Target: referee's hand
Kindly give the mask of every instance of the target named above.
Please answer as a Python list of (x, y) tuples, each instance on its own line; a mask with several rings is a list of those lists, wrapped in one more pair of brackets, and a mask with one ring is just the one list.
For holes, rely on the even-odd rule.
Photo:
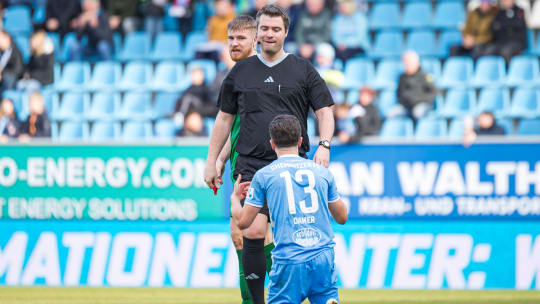
[(208, 187), (211, 189), (217, 188), (218, 189), (220, 188), (219, 177), (216, 168), (215, 163), (213, 164), (208, 164), (208, 162), (206, 168), (205, 166), (204, 176), (204, 180)]
[(329, 161), (330, 153), (329, 149), (319, 146), (313, 158), (313, 161), (318, 164), (325, 167), (326, 168), (328, 168), (329, 164)]

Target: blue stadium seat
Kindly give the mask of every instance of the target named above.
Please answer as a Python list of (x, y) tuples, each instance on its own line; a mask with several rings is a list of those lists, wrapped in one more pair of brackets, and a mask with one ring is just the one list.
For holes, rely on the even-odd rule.
[(198, 31), (194, 31), (187, 34), (186, 37), (185, 45), (183, 55), (183, 60), (188, 61), (193, 59), (194, 57), (197, 46), (200, 44), (208, 41), (208, 37), (206, 33), (207, 32)]
[(450, 89), (446, 94), (445, 102), (443, 107), (439, 114), (444, 117), (460, 117), (468, 115), (473, 115), (475, 112), (476, 96), (473, 90), (457, 89)]
[(10, 6), (5, 11), (5, 16), (3, 25), (3, 29), (12, 35), (16, 35), (20, 34), (25, 35), (29, 35), (32, 31), (32, 22), (30, 12), (30, 8), (26, 6)]
[(100, 91), (95, 93), (90, 104), (86, 107), (85, 116), (86, 119), (95, 120), (115, 120), (117, 112), (120, 108), (120, 96), (118, 93), (114, 93), (105, 91)]
[(56, 81), (54, 85), (55, 89), (60, 90), (64, 90), (79, 89), (83, 87), (89, 81), (90, 77), (90, 64), (87, 62), (72, 61), (65, 64), (62, 70), (61, 75), (57, 82)]
[(129, 119), (133, 120), (136, 119), (143, 120), (148, 119), (152, 117), (151, 100), (151, 96), (149, 92), (144, 92), (130, 91), (125, 94), (123, 102), (117, 115), (123, 119)]
[(184, 66), (181, 62), (171, 61), (162, 61), (157, 64), (153, 79), (151, 85), (152, 89), (163, 90), (171, 90), (176, 91), (185, 88), (188, 78), (185, 74), (185, 70)]
[(478, 100), (478, 104), (476, 110), (477, 114), (486, 111), (492, 112), (497, 117), (503, 116), (509, 113), (510, 105), (510, 100), (509, 93), (508, 89), (486, 88), (481, 90)]
[(21, 53), (24, 62), (28, 62), (29, 59), (31, 54), (30, 47), (30, 42), (28, 36), (22, 35), (16, 35), (18, 36), (14, 36), (14, 41), (16, 44)]
[(444, 30), (439, 36), (439, 38), (437, 48), (437, 53), (439, 57), (444, 58), (449, 56), (450, 51), (450, 47), (454, 45), (461, 45), (462, 41), (462, 35), (460, 31), (458, 30)]
[(151, 82), (152, 76), (152, 66), (150, 63), (141, 61), (131, 61), (133, 62), (128, 62), (124, 68), (123, 75), (121, 80), (119, 86), (124, 89), (135, 89), (139, 88), (144, 87)]
[(153, 111), (154, 117), (159, 119), (172, 114), (177, 101), (181, 94), (175, 93), (162, 92), (157, 94), (155, 98)]
[[(34, 7), (34, 12), (32, 18), (33, 23), (38, 24), (42, 24), (45, 22), (46, 14), (46, 1), (41, 1), (43, 3), (36, 3)], [(38, 2), (40, 2), (39, 1), (35, 1)]]
[(449, 140), (450, 139), (459, 140), (463, 139), (465, 130), (463, 119), (459, 118), (456, 118), (451, 121), (449, 128), (448, 135)]
[[(65, 62), (71, 60), (72, 55), (71, 52), (73, 48), (73, 46), (78, 40), (75, 32), (69, 32), (64, 36), (63, 41), (61, 46), (61, 50), (59, 50), (59, 52), (56, 57), (59, 62)], [(83, 37), (81, 41), (83, 45), (87, 43), (87, 37)]]
[(83, 139), (87, 137), (88, 129), (87, 125), (88, 124), (74, 121), (63, 121), (60, 126), (58, 133), (58, 140), (63, 141), (70, 141), (79, 140)]
[(57, 100), (54, 100), (53, 109), (54, 113), (53, 120), (79, 120), (83, 118), (84, 113), (85, 109), (85, 105), (89, 104), (89, 94), (77, 92), (67, 92), (63, 94), (61, 101)]
[(446, 121), (438, 119), (428, 118), (423, 118), (418, 121), (417, 126), (415, 131), (415, 135), (416, 139), (424, 140), (427, 139), (441, 138), (447, 136), (447, 130)]
[(117, 54), (117, 58), (121, 60), (127, 60), (146, 59), (150, 57), (151, 45), (151, 38), (149, 34), (145, 32), (138, 32), (134, 33), (131, 33), (126, 36), (122, 50)]
[(540, 83), (540, 71), (538, 59), (537, 57), (527, 56), (516, 56), (511, 60), (506, 81), (506, 85), (513, 86), (533, 85), (536, 83)]
[(411, 32), (410, 32), (407, 38), (406, 45), (406, 50), (414, 50), (420, 57), (429, 56), (434, 56), (437, 54), (436, 49), (436, 42), (435, 35), (434, 31), (428, 30), (416, 30)]
[(177, 128), (173, 121), (170, 119), (161, 119), (156, 122), (154, 130), (155, 130), (154, 134), (156, 138), (163, 139), (171, 139), (175, 137), (176, 135)]
[(421, 61), (421, 67), (424, 72), (433, 76), (433, 77), (436, 82), (440, 79), (441, 75), (441, 64), (439, 60), (435, 58), (422, 58)]
[(518, 126), (517, 133), (519, 135), (540, 135), (540, 119), (523, 119), (519, 122)]
[(471, 58), (467, 57), (451, 57), (446, 60), (443, 66), (443, 69), (440, 81), (438, 83), (439, 88), (446, 88), (463, 86), (467, 86), (469, 80), (473, 74), (473, 62)]
[(116, 122), (102, 121), (97, 121), (92, 124), (90, 129), (89, 136), (90, 140), (97, 141), (107, 141), (114, 140), (120, 137), (121, 131), (120, 124)]
[(535, 118), (540, 116), (540, 93), (537, 89), (521, 87), (516, 89), (513, 94), (512, 99), (510, 112), (509, 116), (517, 118)]
[(369, 56), (374, 58), (389, 57), (400, 57), (403, 52), (403, 35), (401, 31), (381, 31), (376, 34), (373, 47), (369, 52)]
[(396, 28), (400, 26), (400, 20), (401, 20), (399, 4), (396, 2), (375, 2), (371, 10), (371, 14), (369, 17), (369, 24), (371, 29), (390, 28)]
[(400, 76), (403, 72), (403, 65), (401, 61), (396, 59), (387, 59), (383, 60), (378, 64), (375, 76), (373, 80), (369, 81), (369, 85), (373, 88), (378, 89), (392, 89), (397, 88), (397, 84)]
[(110, 61), (102, 61), (96, 63), (93, 70), (92, 76), (88, 84), (88, 88), (93, 89), (110, 89), (115, 88), (117, 83), (120, 82), (121, 76), (121, 67), (118, 62)]
[(514, 129), (513, 125), (513, 121), (510, 119), (505, 118), (501, 119), (497, 119), (496, 121), (498, 125), (502, 127), (505, 132), (506, 135), (513, 135), (514, 133), (513, 129)]
[(475, 72), (469, 83), (472, 87), (497, 86), (502, 85), (506, 79), (506, 75), (505, 62), (502, 57), (492, 56), (487, 56), (479, 58), (477, 61)]
[(350, 105), (354, 105), (354, 104), (358, 103), (359, 99), (359, 90), (357, 89), (351, 89), (347, 94), (346, 102)]
[(182, 39), (180, 33), (176, 32), (162, 32), (157, 35), (151, 55), (152, 59), (157, 61), (161, 60), (174, 59), (182, 59)]
[(413, 123), (411, 119), (407, 118), (393, 118), (385, 120), (382, 126), (380, 137), (385, 140), (392, 139), (409, 138), (413, 136)]
[(433, 21), (433, 26), (437, 28), (446, 28), (457, 29), (459, 25), (464, 23), (465, 19), (465, 9), (462, 1), (458, 0), (453, 1), (439, 1), (435, 9)]
[(411, 28), (426, 27), (431, 25), (432, 19), (432, 7), (430, 2), (426, 1), (418, 1), (410, 2), (410, 1), (405, 3), (402, 22), (402, 26), (406, 28)]
[(356, 89), (361, 87), (374, 77), (374, 69), (373, 62), (367, 59), (363, 58), (353, 58), (348, 60), (345, 66), (345, 81), (342, 87), (344, 89), (351, 89), (356, 88)]
[(125, 140), (135, 140), (144, 139), (152, 137), (152, 127), (150, 123), (146, 121), (128, 121), (124, 123), (122, 131), (122, 138)]
[(392, 90), (384, 90), (379, 93), (378, 102), (378, 106), (379, 112), (382, 117), (386, 117), (390, 109), (397, 105), (398, 104), (396, 91)]
[(531, 50), (532, 55), (539, 56), (540, 56), (540, 37), (537, 37), (535, 41), (529, 41), (529, 45), (530, 43), (532, 46), (532, 52)]
[[(215, 78), (217, 73), (216, 65), (214, 61), (213, 60), (205, 59), (197, 59), (190, 61), (187, 66), (187, 71), (189, 71), (193, 68), (197, 67), (203, 69), (205, 77), (205, 82), (206, 84), (210, 84)], [(190, 76), (186, 77), (188, 79), (189, 83), (191, 83)]]

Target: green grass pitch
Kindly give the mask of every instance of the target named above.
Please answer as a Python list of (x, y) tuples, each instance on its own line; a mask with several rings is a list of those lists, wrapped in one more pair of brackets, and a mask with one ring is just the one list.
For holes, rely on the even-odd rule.
[[(149, 303), (174, 304), (187, 303), (191, 304), (206, 303), (240, 303), (238, 289), (192, 289), (170, 288), (77, 288), (29, 287), (0, 287), (0, 304), (13, 304), (27, 303), (38, 304), (84, 304), (89, 303), (96, 304), (105, 303), (109, 304), (120, 303)], [(424, 304), (431, 303), (510, 303), (540, 303), (540, 291), (521, 291), (505, 290), (483, 291), (424, 291), (408, 290), (404, 291), (388, 290), (340, 290), (341, 304), (366, 303), (374, 304), (385, 303), (413, 304), (418, 303)]]

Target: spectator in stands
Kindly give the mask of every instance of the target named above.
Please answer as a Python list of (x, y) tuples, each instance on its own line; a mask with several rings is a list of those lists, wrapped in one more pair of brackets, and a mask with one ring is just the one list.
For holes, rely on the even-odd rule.
[(370, 87), (363, 87), (360, 91), (359, 99), (357, 104), (353, 105), (349, 111), (348, 116), (353, 119), (356, 131), (349, 140), (354, 142), (359, 141), (364, 137), (378, 135), (380, 130), (382, 121), (381, 120), (380, 114), (377, 108), (373, 103), (375, 93)]
[(225, 47), (227, 40), (227, 25), (229, 21), (235, 17), (234, 8), (229, 0), (215, 0), (214, 5), (215, 15), (210, 18), (208, 22), (208, 27), (207, 29), (209, 41), (198, 46), (195, 56), (196, 58), (205, 59), (213, 59), (217, 64), (220, 60), (220, 56), (222, 48)]
[(465, 27), (462, 32), (462, 41), (461, 45), (455, 45), (450, 47), (450, 56), (462, 56), (469, 55), (476, 59), (486, 53), (486, 48), (493, 38), (491, 27), (492, 22), (497, 13), (498, 10), (496, 6), (492, 4), (492, 0), (482, 0), (479, 6), (467, 15)]
[(512, 57), (520, 53), (527, 48), (527, 29), (524, 10), (518, 7), (514, 2), (514, 0), (500, 0), (500, 8), (491, 25), (491, 29), (493, 33), (493, 41), (488, 47), (486, 51), (486, 55), (496, 55), (504, 57), (507, 63), (509, 63)]
[(485, 111), (479, 114), (476, 125), (473, 124), (471, 117), (465, 119), (464, 125), (464, 146), (470, 146), (474, 142), (477, 136), (504, 136), (506, 133), (504, 129), (496, 123), (493, 113)]
[(210, 99), (212, 98), (210, 88), (205, 83), (205, 78), (204, 71), (198, 67), (193, 67), (191, 70), (191, 79), (192, 83), (177, 101), (174, 109), (173, 118), (180, 125), (189, 112), (195, 111), (204, 117), (215, 117), (218, 111), (215, 100)]
[(65, 34), (69, 32), (74, 31), (74, 20), (80, 15), (81, 11), (81, 6), (79, 0), (47, 0), (46, 13), (46, 17), (45, 26), (47, 31), (52, 32), (59, 32), (61, 40)]
[(299, 55), (304, 58), (311, 60), (314, 54), (316, 44), (325, 42), (328, 43), (331, 41), (330, 36), (330, 28), (332, 15), (330, 11), (326, 9), (324, 0), (306, 0), (305, 3), (306, 9), (300, 13), (294, 34), (296, 43), (297, 43)]
[(27, 119), (23, 124), (21, 129), (21, 133), (24, 133), (18, 138), (23, 141), (24, 141), (30, 138), (47, 138), (51, 136), (51, 125), (45, 108), (44, 101), (42, 95), (38, 92), (33, 92), (29, 97), (29, 105), (30, 113)]
[[(193, 17), (196, 1), (186, 0), (173, 0), (171, 6), (168, 11), (168, 14), (172, 17), (177, 19), (179, 30), (184, 37), (190, 32), (192, 31), (194, 18)], [(206, 1), (204, 4), (205, 8), (207, 7)]]
[(302, 10), (302, 6), (296, 2), (292, 0), (277, 0), (277, 4), (285, 9), (289, 17), (290, 21), (288, 32), (289, 32), (285, 40), (286, 48), (287, 50), (287, 45), (289, 45), (288, 48), (292, 48), (296, 49), (295, 38), (294, 34), (296, 30), (296, 26), (298, 21), (298, 18)]
[(48, 38), (46, 32), (42, 30), (38, 30), (31, 36), (30, 40), (31, 56), (28, 63), (26, 64), (23, 79), (18, 82), (17, 89), (31, 91), (39, 90), (41, 86), (44, 86), (53, 83), (54, 77), (54, 46), (50, 38)]
[(258, 11), (268, 3), (268, 0), (255, 0), (254, 3), (253, 7), (247, 14), (255, 19)]
[(335, 62), (335, 51), (333, 47), (328, 43), (321, 43), (317, 45), (315, 54), (315, 66), (321, 76), (326, 82), (331, 91), (340, 89), (345, 79), (344, 73), (336, 67)]
[(14, 105), (12, 99), (4, 98), (0, 105), (0, 142), (6, 142), (10, 138), (15, 138), (19, 135), (20, 129), (20, 123), (18, 119), (16, 114)]
[(217, 101), (223, 80), (225, 79), (227, 75), (234, 65), (235, 63), (229, 54), (227, 46), (222, 49), (220, 60), (221, 58), (220, 65), (224, 65), (225, 69), (219, 69), (216, 75), (209, 88), (211, 93), (211, 100), (217, 103)]
[(10, 89), (14, 89), (18, 80), (23, 76), (24, 66), (22, 56), (17, 46), (13, 41), (12, 37), (6, 32), (0, 29), (0, 92)]
[(396, 116), (405, 115), (413, 119), (414, 122), (426, 115), (433, 107), (434, 100), (438, 92), (431, 75), (423, 72), (420, 66), (420, 59), (417, 53), (413, 51), (409, 51), (404, 54), (402, 59), (405, 67), (405, 72), (400, 76), (398, 86), (397, 96), (399, 105), (390, 110), (388, 116), (392, 117)]
[(355, 0), (338, 0), (338, 6), (339, 12), (335, 15), (331, 25), (331, 34), (332, 42), (336, 47), (336, 57), (340, 59), (344, 62), (353, 57), (364, 52), (368, 49), (369, 45), (368, 36), (369, 38), (368, 27), (368, 22), (365, 14), (356, 10), (356, 4)]
[(199, 112), (193, 111), (189, 111), (186, 115), (184, 122), (183, 127), (177, 134), (177, 136), (188, 137), (203, 137), (207, 136), (207, 132), (205, 131), (204, 124), (202, 117)]
[(114, 31), (118, 31), (125, 35), (134, 32), (138, 30), (140, 22), (138, 15), (139, 5), (139, 0), (115, 0), (111, 1), (108, 1), (108, 12), (110, 16), (109, 20), (109, 24), (110, 28)]
[(145, 19), (144, 24), (145, 30), (153, 39), (159, 33), (163, 31), (163, 18), (165, 15), (165, 8), (167, 4), (167, 0), (148, 0), (146, 5), (143, 10), (145, 15)]
[[(106, 11), (101, 9), (99, 0), (83, 0), (83, 11), (79, 17), (75, 19), (74, 26), (77, 30), (78, 41), (72, 45), (71, 54), (72, 60), (81, 60), (83, 56), (87, 56), (98, 55), (101, 60), (108, 60), (112, 59), (113, 51), (113, 46), (112, 31), (109, 24), (109, 15)], [(81, 41), (83, 36), (88, 36), (88, 43), (84, 46)]]

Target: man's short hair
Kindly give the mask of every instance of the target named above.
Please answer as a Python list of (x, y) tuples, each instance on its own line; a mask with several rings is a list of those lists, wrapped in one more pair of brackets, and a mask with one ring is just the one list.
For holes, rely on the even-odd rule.
[(257, 28), (260, 20), (260, 16), (265, 15), (269, 16), (270, 17), (281, 17), (283, 21), (284, 25), (285, 31), (288, 31), (290, 24), (290, 19), (285, 9), (275, 4), (268, 4), (264, 6), (256, 13)]
[(248, 15), (240, 15), (235, 17), (230, 21), (228, 22), (227, 26), (227, 30), (230, 31), (236, 31), (245, 30), (256, 31), (257, 25), (257, 24), (254, 18)]
[(299, 120), (295, 116), (286, 114), (282, 114), (275, 117), (270, 123), (269, 128), (270, 136), (274, 143), (277, 147), (282, 148), (296, 146), (301, 135), (301, 126)]

